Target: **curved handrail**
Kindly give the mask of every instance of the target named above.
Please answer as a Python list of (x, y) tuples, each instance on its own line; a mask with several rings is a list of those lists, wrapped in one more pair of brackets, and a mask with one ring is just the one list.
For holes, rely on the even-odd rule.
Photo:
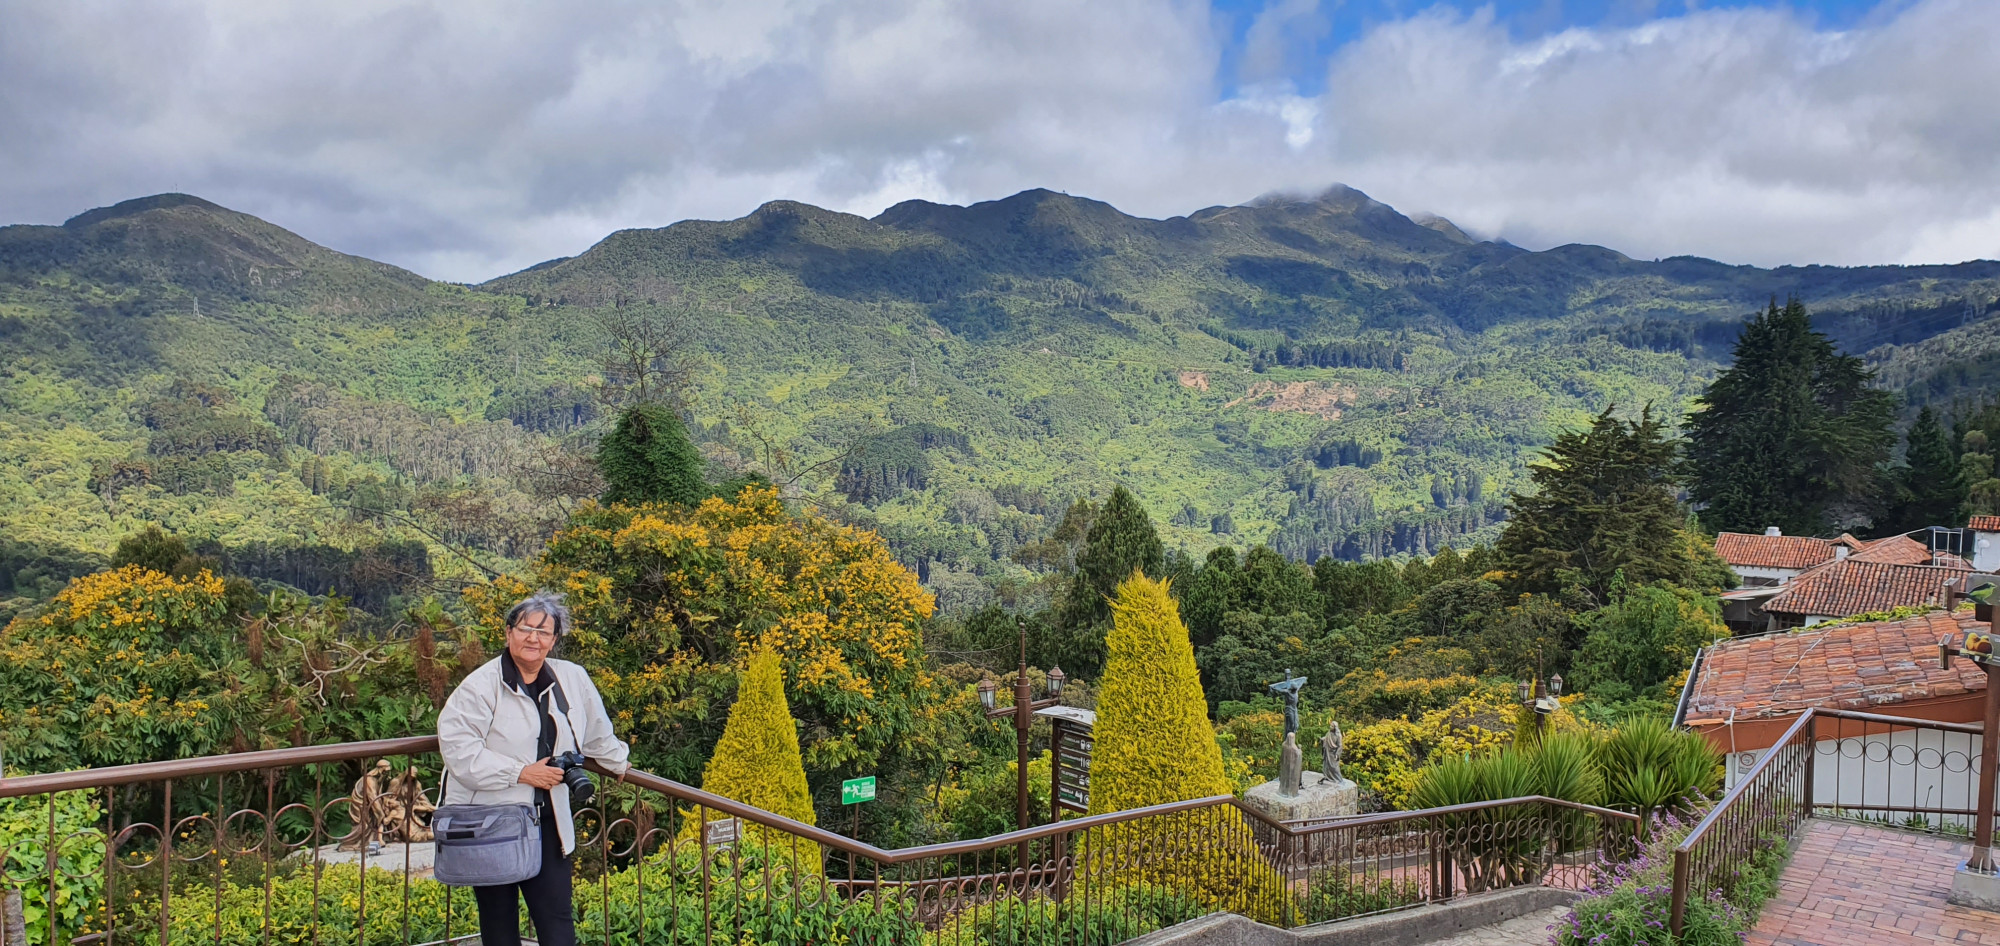
[(345, 761), (357, 758), (424, 754), (437, 751), (438, 737), (431, 735), (248, 752), (1, 778), (0, 798), (81, 790), (151, 781), (202, 776), (299, 765)]
[(1746, 774), (1738, 778), (1736, 784), (1717, 801), (1674, 850), (1677, 855), (1684, 855), (1692, 850), (1730, 809), (1738, 798), (1750, 789), (1767, 768), (1775, 764), (1780, 755), (1774, 749), (1790, 744), (1799, 732), (1808, 727), (1817, 714), (1815, 708), (1807, 708)]
[[(1457, 815), (1528, 803), (1540, 803), (1637, 823), (1637, 815), (1538, 795), (1412, 811), (1378, 813), (1304, 827), (1278, 822), (1229, 795), (1219, 795), (1073, 819), (983, 838), (887, 850), (638, 769), (630, 769), (621, 777), (592, 759), (586, 766), (601, 775), (800, 837), (846, 854), (869, 858), (887, 866), (927, 858), (979, 853), (1079, 831), (1185, 811), (1226, 806), (1286, 836), (1296, 837), (1432, 817)], [(0, 798), (91, 789), (135, 783), (384, 756), (416, 755), (437, 751), (438, 741), (435, 735), (259, 751), (23, 776), (0, 779)]]

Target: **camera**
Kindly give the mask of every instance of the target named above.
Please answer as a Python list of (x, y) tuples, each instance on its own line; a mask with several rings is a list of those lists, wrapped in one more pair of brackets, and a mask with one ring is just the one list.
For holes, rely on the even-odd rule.
[(586, 758), (582, 753), (575, 751), (567, 751), (551, 757), (548, 764), (563, 771), (562, 781), (569, 789), (573, 808), (587, 806), (593, 798), (595, 789), (594, 784), (584, 766)]

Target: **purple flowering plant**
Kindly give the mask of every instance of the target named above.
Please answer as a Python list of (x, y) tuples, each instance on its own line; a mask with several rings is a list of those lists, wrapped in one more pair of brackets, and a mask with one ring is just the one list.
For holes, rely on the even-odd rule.
[(1569, 914), (1551, 928), (1550, 946), (1741, 946), (1762, 903), (1775, 891), (1777, 874), (1783, 867), (1785, 844), (1759, 844), (1750, 864), (1735, 872), (1727, 890), (1719, 888), (1688, 898), (1682, 932), (1678, 939), (1670, 931), (1673, 849), (1683, 841), (1694, 824), (1669, 814), (1655, 817), (1651, 834), (1639, 851), (1628, 860), (1601, 864)]

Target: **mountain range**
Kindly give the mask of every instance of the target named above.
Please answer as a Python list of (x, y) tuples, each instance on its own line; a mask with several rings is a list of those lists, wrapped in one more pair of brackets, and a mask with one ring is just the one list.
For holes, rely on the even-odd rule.
[(1163, 220), (1132, 217), (1105, 203), (1039, 189), (965, 207), (908, 200), (870, 219), (777, 200), (740, 219), (615, 232), (587, 250), (475, 286), (445, 283), (323, 247), (262, 220), (186, 195), (157, 195), (83, 213), (61, 225), (0, 227), (0, 596), (32, 597), (148, 522), (191, 537), (243, 572), (313, 590), (361, 591), (372, 562), (426, 560), (374, 606), (521, 561), (591, 483), (574, 459), (604, 416), (592, 391), (606, 318), (658, 312), (693, 324), (695, 377), (686, 408), (699, 444), (718, 469), (763, 471), (830, 515), (879, 529), (950, 607), (1036, 592), (1032, 547), (1074, 501), (1125, 483), (1153, 513), (1173, 549), (1266, 542), (1299, 559), (1421, 553), (1491, 537), (1538, 447), (1607, 404), (1681, 411), (1726, 357), (1740, 322), (1775, 298), (1800, 297), (1835, 341), (1865, 355), (1908, 406), (1980, 396), (2000, 368), (2000, 265), (1754, 268), (1689, 257), (1645, 261), (1587, 244), (1538, 251), (1473, 239), (1442, 218), (1413, 219), (1348, 187), (1309, 197), (1275, 196)]

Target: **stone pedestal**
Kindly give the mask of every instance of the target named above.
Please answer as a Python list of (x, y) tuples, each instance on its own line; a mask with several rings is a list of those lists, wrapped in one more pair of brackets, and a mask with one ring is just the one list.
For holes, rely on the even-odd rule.
[(1351, 780), (1334, 781), (1317, 772), (1304, 772), (1298, 795), (1288, 797), (1280, 794), (1280, 784), (1277, 780), (1268, 781), (1249, 790), (1243, 800), (1246, 805), (1273, 820), (1281, 822), (1352, 815), (1358, 814), (1358, 786)]
[(2000, 912), (2000, 875), (1969, 870), (1963, 862), (1954, 875), (1951, 891), (1947, 899), (1951, 904), (1989, 911)]

